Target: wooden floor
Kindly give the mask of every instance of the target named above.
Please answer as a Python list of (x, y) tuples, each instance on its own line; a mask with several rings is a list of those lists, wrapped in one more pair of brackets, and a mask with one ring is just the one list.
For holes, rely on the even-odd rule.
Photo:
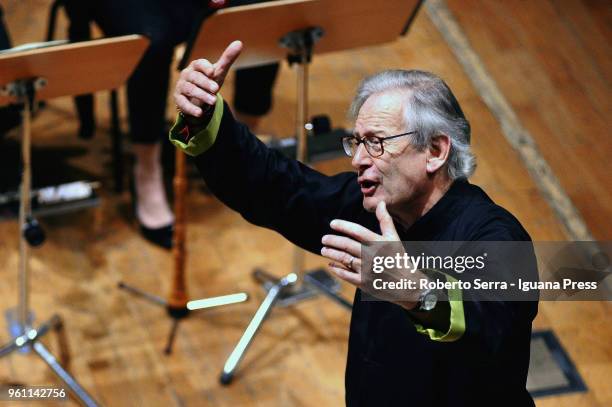
[[(166, 357), (162, 352), (170, 324), (163, 310), (116, 289), (119, 280), (163, 296), (167, 291), (172, 268), (171, 255), (142, 241), (131, 219), (129, 196), (111, 194), (105, 96), (100, 94), (97, 106), (100, 126), (96, 139), (86, 143), (75, 138), (77, 125), (69, 99), (53, 100), (34, 122), (35, 147), (42, 155), (66, 151), (73, 153), (65, 160), (76, 175), (102, 180), (103, 205), (98, 209), (43, 220), (49, 241), (32, 253), (32, 307), (39, 322), (57, 312), (64, 318), (72, 355), (71, 371), (102, 404), (112, 406), (342, 406), (349, 314), (323, 298), (290, 309), (276, 309), (246, 356), (234, 384), (227, 388), (218, 385), (218, 376), (226, 358), (264, 295), (248, 274), (257, 266), (280, 276), (290, 268), (292, 246), (274, 233), (251, 226), (213, 198), (201, 193), (201, 184), (193, 181), (189, 195), (188, 264), (189, 290), (193, 297), (213, 296), (243, 290), (252, 295), (249, 303), (198, 313), (181, 325), (173, 354)], [(448, 6), (522, 123), (534, 139), (595, 238), (612, 241), (612, 168), (609, 157), (612, 151), (610, 82), (612, 73), (612, 6), (606, 1), (521, 1), (449, 0)], [(316, 57), (311, 69), (310, 114), (328, 114), (336, 126), (347, 125), (344, 114), (360, 78), (385, 68), (418, 68), (433, 71), (446, 79), (460, 101), (473, 127), (473, 142), (479, 166), (473, 180), (520, 219), (534, 240), (564, 240), (566, 232), (503, 134), (499, 124), (488, 109), (423, 8), (407, 36), (390, 45)], [(538, 407), (578, 406), (601, 407), (612, 405), (612, 339), (610, 302), (542, 303), (535, 328), (553, 328), (590, 389), (585, 393), (537, 399)], [(49, 0), (0, 0), (15, 44), (43, 40)], [(0, 308), (13, 307), (16, 300), (17, 222), (0, 222)], [(294, 74), (284, 65), (276, 87), (274, 108), (261, 127), (277, 135), (290, 135), (295, 104)], [(54, 375), (33, 355), (15, 355), (0, 360), (0, 383), (54, 384)], [(347, 159), (336, 159), (317, 166), (329, 173), (349, 169)], [(308, 254), (308, 266), (324, 266), (325, 260)], [(7, 338), (5, 318), (0, 318), (0, 338)], [(344, 296), (351, 297), (354, 290), (343, 285)], [(57, 351), (54, 339), (44, 341)], [(19, 139), (13, 133), (7, 142)]]

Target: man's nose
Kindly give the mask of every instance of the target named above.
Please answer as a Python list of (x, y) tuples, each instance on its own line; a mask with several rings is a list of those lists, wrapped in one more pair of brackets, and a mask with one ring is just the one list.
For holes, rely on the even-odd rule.
[(371, 164), (371, 157), (367, 151), (364, 144), (362, 143), (357, 146), (357, 147), (351, 161), (351, 165), (358, 170)]

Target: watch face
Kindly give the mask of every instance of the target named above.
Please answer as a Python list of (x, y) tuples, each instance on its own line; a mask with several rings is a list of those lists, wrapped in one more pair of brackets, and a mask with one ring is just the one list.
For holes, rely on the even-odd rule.
[(431, 310), (436, 306), (438, 299), (436, 294), (432, 293), (428, 293), (423, 299), (421, 309), (426, 311), (430, 311)]

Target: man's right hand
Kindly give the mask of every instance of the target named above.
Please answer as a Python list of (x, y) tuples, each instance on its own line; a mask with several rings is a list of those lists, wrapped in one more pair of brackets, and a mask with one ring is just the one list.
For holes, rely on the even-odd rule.
[(217, 62), (213, 63), (205, 59), (198, 59), (191, 62), (188, 67), (182, 70), (175, 87), (174, 96), (175, 103), (178, 109), (186, 116), (194, 118), (203, 118), (204, 112), (215, 105), (218, 93), (231, 66), (235, 62), (242, 50), (243, 44), (239, 41), (233, 41), (225, 50)]

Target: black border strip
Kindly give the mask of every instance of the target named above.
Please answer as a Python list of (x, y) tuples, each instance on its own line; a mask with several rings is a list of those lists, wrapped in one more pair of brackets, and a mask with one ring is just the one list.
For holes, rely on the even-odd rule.
[(556, 363), (561, 370), (568, 381), (570, 385), (556, 387), (530, 392), (531, 396), (535, 398), (577, 392), (587, 392), (588, 388), (582, 379), (573, 362), (560, 343), (552, 330), (534, 331), (531, 336), (532, 340), (542, 338)]

